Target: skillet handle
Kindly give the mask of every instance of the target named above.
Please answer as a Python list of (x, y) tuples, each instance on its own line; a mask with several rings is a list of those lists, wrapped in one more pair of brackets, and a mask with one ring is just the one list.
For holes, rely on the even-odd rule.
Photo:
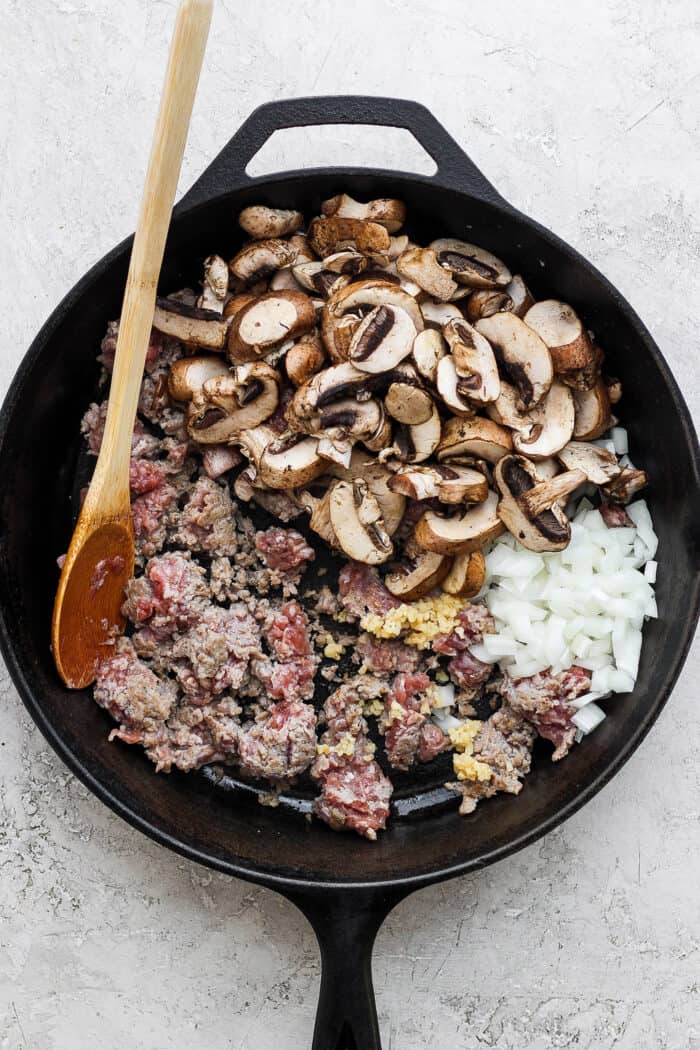
[(312, 1050), (381, 1050), (381, 1045), (371, 971), (372, 950), (376, 936), (386, 916), (407, 894), (404, 890), (387, 892), (347, 890), (324, 891), (315, 893), (307, 891), (284, 893), (304, 914), (313, 927), (319, 943), (322, 967), (320, 992), (312, 1045)]
[(208, 201), (220, 194), (255, 183), (244, 171), (250, 161), (274, 132), (281, 129), (335, 124), (384, 126), (407, 129), (435, 161), (438, 170), (434, 176), (414, 176), (426, 182), (465, 192), (486, 202), (503, 204), (503, 200), (491, 184), (442, 125), (425, 106), (412, 100), (367, 96), (321, 96), (281, 100), (267, 103), (254, 110), (229, 142), (180, 201), (177, 210)]

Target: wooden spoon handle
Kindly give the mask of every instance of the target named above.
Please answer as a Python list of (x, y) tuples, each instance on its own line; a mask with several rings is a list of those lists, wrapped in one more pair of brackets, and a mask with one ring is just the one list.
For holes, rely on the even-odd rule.
[(213, 0), (180, 0), (146, 177), (123, 303), (103, 441), (90, 491), (104, 512), (108, 500), (119, 510), (128, 498), (128, 476), (131, 442), (141, 382), (154, 314), (157, 284), (173, 207), (190, 120), (211, 20)]

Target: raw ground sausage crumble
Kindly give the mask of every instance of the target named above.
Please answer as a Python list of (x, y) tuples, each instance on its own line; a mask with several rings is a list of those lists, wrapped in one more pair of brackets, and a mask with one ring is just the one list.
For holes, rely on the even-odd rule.
[[(301, 512), (284, 493), (250, 493), (278, 522), (258, 530), (232, 492), (244, 458), (233, 448), (200, 449), (188, 440), (183, 411), (168, 396), (166, 377), (171, 364), (185, 353), (179, 343), (154, 331), (149, 347), (132, 445), (131, 485), (137, 568), (126, 595), (127, 633), (99, 665), (94, 697), (117, 723), (109, 738), (142, 746), (158, 772), (190, 771), (211, 763), (229, 764), (266, 786), (265, 802), (301, 777), (308, 777), (316, 790), (313, 813), (335, 829), (351, 829), (373, 840), (389, 816), (393, 771), (406, 771), (457, 747), (470, 777), (450, 786), (462, 797), (462, 812), (471, 812), (479, 799), (501, 791), (519, 793), (537, 734), (554, 744), (554, 758), (564, 756), (574, 739), (570, 701), (590, 688), (590, 672), (575, 667), (557, 676), (545, 673), (515, 682), (473, 657), (469, 648), (495, 629), (486, 607), (465, 601), (452, 629), (421, 650), (397, 640), (381, 639), (360, 630), (359, 621), (365, 614), (384, 614), (401, 604), (385, 587), (378, 570), (346, 559), (336, 580), (316, 568), (316, 551), (290, 522)], [(452, 742), (431, 718), (436, 684), (453, 683), (460, 715), (468, 719), (485, 706), (484, 721), (471, 721), (471, 738)], [(90, 405), (81, 425), (89, 452), (98, 454), (104, 427), (106, 402)], [(118, 325), (111, 322), (100, 349), (105, 383), (113, 363)], [(415, 508), (408, 502), (405, 521), (415, 520)]]

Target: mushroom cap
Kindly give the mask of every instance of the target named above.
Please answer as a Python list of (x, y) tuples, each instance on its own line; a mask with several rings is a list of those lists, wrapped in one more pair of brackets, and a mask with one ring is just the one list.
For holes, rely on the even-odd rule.
[(321, 208), (322, 214), (327, 217), (332, 216), (367, 220), (378, 223), (386, 228), (389, 233), (394, 233), (404, 224), (406, 213), (406, 207), (404, 203), (398, 200), (390, 199), (377, 199), (362, 204), (346, 194), (340, 194), (323, 202)]
[(496, 463), (504, 455), (512, 451), (512, 438), (509, 430), (490, 419), (477, 417), (469, 419), (449, 419), (443, 428), (442, 439), (437, 449), (437, 458), (442, 461), (465, 455), (481, 458), (490, 463)]
[(482, 550), (477, 550), (470, 553), (457, 555), (454, 559), (449, 571), (441, 583), (443, 591), (456, 597), (471, 598), (478, 594), (485, 582), (486, 570), (486, 562)]
[(523, 279), (521, 275), (514, 275), (510, 283), (506, 286), (505, 291), (511, 300), (512, 304), (511, 311), (522, 319), (533, 304), (534, 306), (534, 299)]
[(170, 367), (168, 378), (168, 389), (170, 394), (175, 400), (184, 401), (189, 401), (195, 393), (199, 392), (207, 381), (218, 376), (229, 374), (229, 368), (220, 356), (199, 355), (181, 358), (173, 363)]
[(584, 442), (572, 441), (556, 453), (559, 460), (567, 470), (578, 469), (582, 470), (589, 482), (598, 485), (603, 485), (620, 475), (622, 469), (615, 455), (607, 450), (596, 445)]
[(420, 551), (417, 558), (413, 564), (403, 564), (384, 578), (384, 584), (391, 594), (405, 602), (414, 601), (428, 594), (443, 581), (450, 569), (452, 562), (450, 558), (436, 553), (425, 551)]
[(416, 370), (427, 381), (435, 385), (437, 377), (437, 369), (439, 361), (446, 354), (446, 346), (444, 338), (439, 330), (427, 328), (423, 331), (418, 333), (413, 342), (412, 355)]
[(427, 510), (417, 523), (414, 534), (415, 540), (421, 548), (442, 554), (454, 556), (467, 553), (480, 549), (487, 543), (501, 535), (505, 528), (497, 513), (498, 498), (494, 492), (489, 492), (485, 500), (472, 506), (460, 513), (449, 516), (444, 516), (432, 510)]
[(229, 333), (228, 350), (230, 359), (237, 364), (258, 359), (278, 344), (312, 329), (315, 323), (315, 311), (309, 297), (302, 292), (283, 291), (266, 293), (242, 308), (234, 317)]
[(449, 271), (438, 263), (436, 254), (433, 250), (419, 247), (412, 247), (399, 256), (396, 262), (398, 272), (434, 298), (441, 301), (447, 301), (454, 295), (458, 288), (457, 284), (450, 275)]
[(316, 218), (310, 223), (307, 236), (310, 246), (320, 258), (324, 258), (336, 252), (346, 249), (353, 250), (372, 256), (388, 252), (390, 245), (389, 234), (385, 227), (377, 223), (357, 218), (346, 218), (335, 216)]
[(314, 437), (295, 434), (288, 434), (273, 440), (266, 445), (257, 465), (260, 479), (269, 489), (291, 489), (306, 485), (324, 473), (328, 464), (318, 455), (318, 440)]
[(370, 565), (380, 564), (388, 560), (393, 552), (393, 545), (384, 527), (379, 504), (364, 482), (358, 479), (354, 481), (339, 481), (333, 487), (330, 494), (330, 517), (332, 526), (340, 547), (351, 559)]
[(538, 334), (549, 348), (555, 373), (573, 385), (588, 389), (595, 380), (599, 363), (599, 357), (582, 322), (571, 306), (556, 300), (544, 300), (533, 305), (525, 314), (524, 322)]
[(230, 322), (218, 312), (190, 305), (174, 299), (158, 297), (156, 301), (153, 322), (153, 327), (161, 333), (170, 336), (187, 345), (215, 351), (223, 350), (226, 343)]
[(486, 250), (475, 245), (453, 238), (441, 238), (432, 242), (429, 246), (436, 254), (438, 263), (447, 269), (458, 283), (466, 285), (470, 288), (495, 288), (504, 287), (511, 282), (511, 273), (499, 258)]
[(289, 242), (274, 238), (253, 241), (241, 248), (229, 263), (229, 268), (236, 278), (249, 282), (255, 281), (272, 273), (281, 268), (291, 265), (296, 261), (297, 251)]
[(443, 334), (449, 345), (458, 375), (458, 389), (461, 396), (477, 407), (496, 400), (500, 391), (500, 381), (495, 357), (489, 341), (475, 328), (463, 319), (449, 322), (443, 329)]
[(298, 388), (313, 375), (320, 371), (326, 360), (325, 353), (318, 333), (314, 330), (301, 336), (290, 349), (285, 356), (285, 368), (290, 381)]
[(520, 405), (526, 410), (539, 403), (548, 391), (553, 379), (552, 359), (548, 348), (541, 338), (513, 313), (497, 313), (490, 317), (479, 320), (474, 327), (490, 342), (501, 374), (518, 389)]
[(494, 469), (494, 479), (500, 494), (498, 513), (501, 520), (522, 546), (537, 553), (563, 550), (568, 545), (571, 533), (568, 520), (562, 508), (555, 501), (551, 507), (534, 514), (528, 513), (523, 504), (523, 496), (540, 486), (553, 486), (558, 479), (540, 483), (533, 465), (523, 456), (509, 455), (500, 460)]
[(600, 378), (592, 388), (584, 391), (575, 390), (573, 394), (575, 409), (575, 420), (573, 436), (576, 440), (587, 441), (599, 438), (611, 426), (611, 413), (608, 389), (604, 381)]
[(373, 308), (361, 322), (352, 337), (349, 348), (349, 357), (355, 367), (364, 372), (375, 373), (383, 373), (392, 369), (403, 360), (410, 355), (417, 331), (412, 319), (407, 312), (400, 307), (392, 305), (382, 305)]
[(296, 232), (303, 225), (304, 217), (300, 211), (271, 208), (261, 205), (254, 205), (244, 209), (239, 213), (238, 220), (239, 224), (248, 235), (256, 240), (274, 238), (280, 238)]
[[(244, 307), (257, 300), (257, 296), (250, 292), (241, 292), (231, 296), (227, 301), (224, 307), (223, 314), (224, 318), (232, 318)], [(288, 273), (291, 271), (283, 270), (278, 273)]]

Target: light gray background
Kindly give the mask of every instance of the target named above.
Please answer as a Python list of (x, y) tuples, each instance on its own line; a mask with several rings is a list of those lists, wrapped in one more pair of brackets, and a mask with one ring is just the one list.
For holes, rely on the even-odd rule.
[[(700, 167), (700, 15), (696, 0), (588, 0), (587, 4), (493, 0), (485, 7), (457, 0), (355, 0), (351, 3), (219, 0), (182, 178), (184, 190), (254, 107), (271, 98), (328, 92), (388, 93), (417, 98), (429, 106), (512, 202), (562, 235), (598, 265), (635, 305), (664, 350), (695, 413), (700, 405), (698, 340)], [(700, 1047), (698, 869), (698, 647), (651, 736), (611, 785), (563, 828), (506, 863), (415, 895), (391, 916), (378, 940), (374, 971), (385, 1047), (401, 1050), (463, 1049), (696, 1050)], [(4, 677), (0, 713), (0, 1050), (154, 1050), (166, 1047), (307, 1050), (320, 973), (315, 945), (306, 923), (278, 896), (203, 870), (152, 844), (102, 808), (48, 750)], [(37, 328), (79, 275), (133, 228), (175, 5), (172, 0), (0, 0), (4, 58), (0, 68), (0, 314), (3, 332), (0, 372), (3, 391)], [(259, 160), (269, 171), (310, 161), (412, 165), (416, 152), (400, 137), (335, 129), (273, 141)]]

